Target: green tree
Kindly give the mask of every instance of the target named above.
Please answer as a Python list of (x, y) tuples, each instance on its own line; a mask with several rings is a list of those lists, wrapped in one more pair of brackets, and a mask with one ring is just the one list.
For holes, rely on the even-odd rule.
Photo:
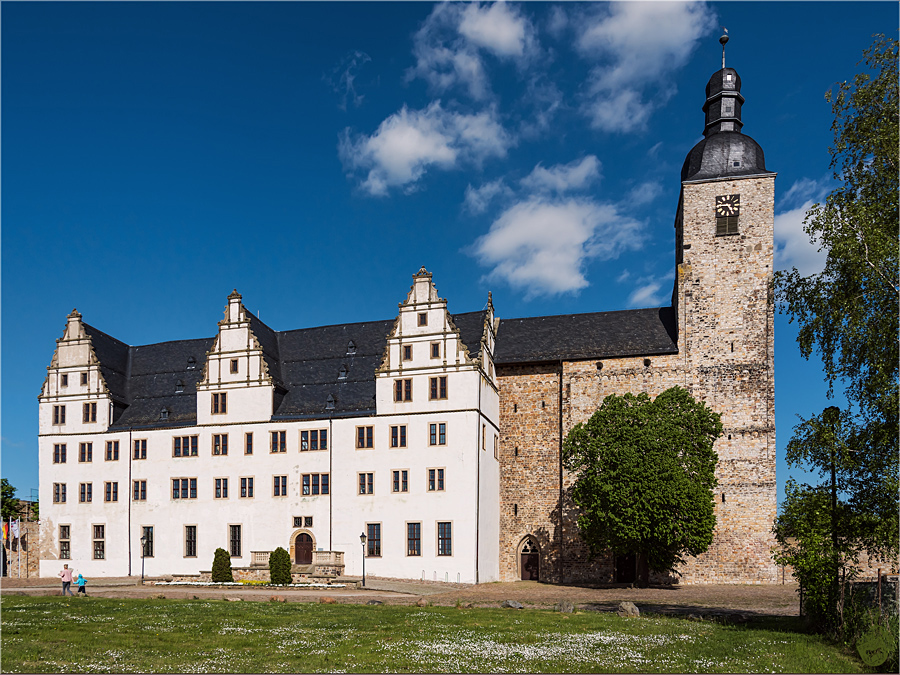
[(211, 581), (216, 582), (234, 582), (233, 578), (229, 553), (224, 548), (217, 548), (214, 554), (214, 559), (211, 574)]
[(5, 477), (0, 480), (0, 516), (3, 520), (7, 520), (11, 517), (16, 518), (19, 512), (19, 500), (15, 498), (16, 489)]
[(281, 584), (286, 585), (292, 583), (291, 570), (292, 565), (289, 553), (282, 547), (278, 547), (270, 554), (269, 559), (270, 581), (274, 584)]
[(584, 424), (578, 424), (570, 432), (562, 445), (565, 468), (578, 474), (572, 489), (573, 502), (580, 508), (578, 527), (593, 556), (602, 551), (637, 555), (639, 583), (647, 586), (650, 571), (674, 571), (685, 554), (697, 555), (707, 550), (712, 540), (715, 521), (713, 489), (716, 485), (715, 470), (718, 457), (712, 446), (722, 431), (721, 417), (680, 387), (673, 387), (652, 400), (644, 393), (607, 396), (598, 411)]

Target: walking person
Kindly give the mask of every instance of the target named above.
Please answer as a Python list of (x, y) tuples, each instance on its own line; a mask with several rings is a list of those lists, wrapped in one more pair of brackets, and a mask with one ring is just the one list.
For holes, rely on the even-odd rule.
[(75, 581), (76, 586), (78, 586), (78, 590), (77, 593), (86, 597), (86, 580), (80, 573)]
[(70, 589), (73, 578), (73, 573), (69, 568), (68, 564), (64, 564), (64, 568), (58, 575), (62, 580), (62, 584), (63, 590), (62, 594), (64, 597), (67, 593), (70, 596), (74, 596)]

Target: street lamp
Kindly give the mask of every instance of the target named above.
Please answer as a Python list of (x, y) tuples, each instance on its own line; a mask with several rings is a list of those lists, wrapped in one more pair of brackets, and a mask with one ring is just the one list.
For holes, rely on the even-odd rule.
[(144, 577), (145, 562), (146, 546), (148, 541), (148, 537), (145, 533), (140, 540), (142, 547), (141, 555), (142, 559), (142, 569), (141, 580), (143, 585)]
[(362, 586), (365, 587), (365, 567), (366, 549), (365, 549), (367, 538), (365, 533), (360, 533), (360, 540), (362, 547)]

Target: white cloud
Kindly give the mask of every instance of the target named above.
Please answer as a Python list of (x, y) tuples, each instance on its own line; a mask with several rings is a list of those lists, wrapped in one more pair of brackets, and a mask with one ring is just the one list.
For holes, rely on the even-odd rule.
[(500, 59), (512, 60), (524, 66), (537, 51), (534, 28), (531, 23), (518, 9), (503, 2), (484, 4), (444, 3), (436, 6), (414, 37), (414, 52), (417, 62), (407, 73), (408, 80), (420, 76), (438, 92), (443, 92), (455, 86), (462, 86), (476, 101), (488, 98), (491, 92), (485, 69), (483, 53), (489, 53)]
[(626, 132), (643, 127), (653, 109), (672, 95), (673, 89), (660, 88), (671, 73), (684, 65), (695, 48), (699, 38), (710, 32), (716, 25), (714, 12), (703, 3), (659, 2), (615, 2), (583, 18), (575, 46), (585, 58), (598, 61), (589, 78), (583, 111), (591, 120), (593, 126), (606, 131)]
[(521, 100), (523, 107), (532, 109), (531, 117), (522, 122), (519, 129), (521, 135), (531, 138), (543, 139), (542, 135), (547, 132), (554, 117), (563, 106), (563, 94), (555, 83), (542, 76), (534, 77), (528, 82), (525, 93)]
[(808, 201), (819, 201), (823, 200), (827, 192), (824, 182), (812, 179), (802, 178), (795, 182), (787, 191), (780, 196), (779, 201), (779, 208), (786, 208), (796, 207)]
[(356, 92), (355, 83), (358, 70), (372, 59), (365, 52), (355, 51), (348, 54), (336, 65), (331, 74), (323, 78), (330, 84), (335, 92), (341, 95), (339, 106), (342, 110), (346, 110), (348, 101), (357, 107), (361, 104), (364, 97)]
[(398, 112), (384, 120), (374, 134), (351, 137), (349, 129), (345, 129), (339, 144), (339, 153), (345, 168), (351, 171), (359, 169), (369, 172), (362, 184), (363, 189), (373, 195), (385, 195), (391, 187), (402, 187), (407, 191), (415, 190), (417, 182), (429, 168), (452, 169), (462, 164), (478, 165), (487, 157), (504, 157), (513, 140), (499, 122), (493, 109), (470, 115), (444, 110), (438, 100), (423, 110), (410, 110), (405, 106)]
[(599, 203), (588, 199), (549, 199), (538, 195), (512, 205), (496, 219), (489, 232), (474, 243), (473, 251), (482, 264), (493, 268), (487, 277), (505, 281), (515, 288), (526, 290), (526, 297), (577, 292), (588, 285), (584, 269), (590, 260), (616, 258), (623, 250), (638, 248), (642, 242), (640, 223), (620, 213), (615, 205)]
[(473, 188), (472, 185), (468, 185), (465, 193), (464, 208), (471, 213), (478, 214), (485, 212), (492, 201), (497, 198), (502, 197), (507, 197), (512, 195), (512, 190), (505, 184), (503, 178), (487, 183), (478, 188)]
[(596, 156), (588, 155), (581, 160), (577, 160), (565, 165), (558, 165), (548, 168), (537, 165), (530, 175), (522, 179), (521, 183), (524, 188), (534, 192), (544, 192), (553, 191), (561, 194), (566, 191), (583, 189), (600, 177), (600, 163)]
[(796, 267), (801, 275), (807, 276), (821, 272), (824, 268), (826, 257), (826, 252), (819, 249), (819, 244), (810, 242), (809, 236), (803, 229), (803, 223), (807, 212), (814, 202), (810, 199), (797, 208), (775, 215), (775, 270), (789, 270)]
[(635, 186), (631, 189), (626, 196), (626, 202), (632, 205), (644, 205), (652, 202), (662, 194), (662, 185), (658, 182), (652, 181), (648, 181)]
[(628, 302), (629, 307), (656, 307), (660, 305), (665, 298), (667, 294), (661, 281), (657, 280), (644, 281), (641, 286), (639, 286), (629, 295)]

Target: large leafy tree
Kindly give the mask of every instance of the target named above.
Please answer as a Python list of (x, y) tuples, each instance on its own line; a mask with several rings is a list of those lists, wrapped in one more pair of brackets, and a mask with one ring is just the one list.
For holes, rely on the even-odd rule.
[(19, 512), (19, 500), (15, 498), (16, 489), (5, 477), (0, 480), (0, 518), (7, 520), (11, 517), (16, 518)]
[(788, 465), (805, 466), (823, 474), (829, 484), (832, 465), (845, 513), (841, 517), (854, 525), (838, 545), (851, 557), (862, 548), (874, 554), (896, 555), (898, 550), (898, 311), (900, 284), (898, 277), (898, 105), (898, 41), (877, 35), (874, 44), (864, 52), (863, 69), (851, 82), (840, 83), (826, 95), (834, 114), (831, 166), (838, 186), (806, 215), (805, 230), (827, 253), (824, 271), (804, 278), (796, 269), (775, 275), (776, 292), (783, 308), (799, 325), (798, 343), (804, 358), (816, 353), (822, 358), (830, 397), (836, 382), (845, 388), (848, 404), (834, 420), (823, 413), (801, 421), (787, 450)]
[(673, 387), (652, 400), (646, 393), (607, 396), (599, 409), (586, 423), (576, 425), (564, 440), (563, 455), (566, 468), (578, 474), (572, 489), (573, 502), (580, 508), (578, 527), (593, 556), (602, 551), (637, 555), (640, 585), (647, 585), (650, 570), (661, 572), (674, 571), (685, 554), (697, 555), (707, 550), (712, 540), (715, 521), (713, 489), (716, 484), (715, 471), (717, 456), (712, 444), (722, 432), (720, 417), (680, 387)]

